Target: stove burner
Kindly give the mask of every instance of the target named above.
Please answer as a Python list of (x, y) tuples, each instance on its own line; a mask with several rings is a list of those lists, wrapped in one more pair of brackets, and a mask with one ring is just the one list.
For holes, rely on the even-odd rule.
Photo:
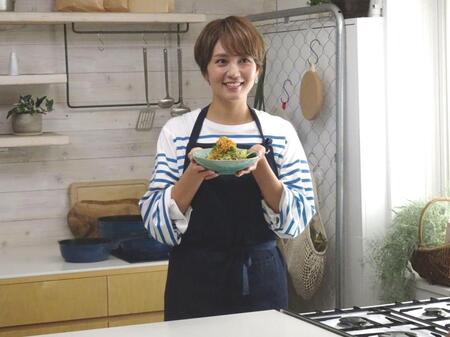
[(411, 332), (401, 331), (391, 331), (389, 332), (384, 332), (377, 334), (380, 337), (415, 337), (418, 335), (416, 334)]
[(438, 307), (428, 307), (430, 308), (425, 308), (424, 311), (423, 315), (427, 316), (436, 317), (444, 317), (445, 315), (442, 309)]
[(369, 323), (365, 318), (357, 316), (349, 316), (347, 317), (343, 317), (339, 319), (339, 321), (338, 325), (345, 328), (360, 328), (365, 326)]

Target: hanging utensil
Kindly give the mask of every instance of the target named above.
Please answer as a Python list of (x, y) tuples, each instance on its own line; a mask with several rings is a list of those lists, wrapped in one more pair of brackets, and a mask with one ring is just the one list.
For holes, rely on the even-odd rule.
[(311, 52), (316, 58), (314, 63), (308, 58), (310, 69), (304, 73), (301, 84), (300, 89), (300, 104), (304, 118), (308, 120), (312, 120), (316, 118), (322, 107), (323, 101), (323, 93), (322, 84), (319, 76), (316, 70), (315, 65), (317, 65), (319, 57), (312, 47), (313, 43), (316, 42), (320, 45), (320, 41), (317, 39), (311, 40), (310, 46)]
[(143, 131), (150, 130), (153, 126), (156, 110), (156, 109), (151, 107), (149, 102), (148, 91), (148, 74), (147, 53), (147, 49), (146, 46), (143, 50), (144, 77), (145, 83), (145, 92), (146, 102), (147, 106), (144, 109), (140, 110), (138, 118), (135, 129), (139, 131)]
[(178, 74), (179, 96), (179, 102), (180, 102), (178, 106), (174, 106), (171, 110), (171, 115), (174, 116), (178, 116), (188, 112), (191, 111), (189, 107), (185, 105), (183, 101), (182, 84), (182, 51), (180, 47), (177, 48), (178, 68)]
[(164, 63), (165, 83), (166, 96), (158, 101), (158, 106), (163, 109), (172, 107), (174, 103), (174, 100), (169, 94), (168, 71), (168, 59), (167, 50), (165, 47), (163, 50)]

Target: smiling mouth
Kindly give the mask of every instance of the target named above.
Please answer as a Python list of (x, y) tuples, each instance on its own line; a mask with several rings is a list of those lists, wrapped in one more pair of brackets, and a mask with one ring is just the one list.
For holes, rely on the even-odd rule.
[(244, 82), (224, 82), (226, 83), (222, 83), (229, 88), (237, 88), (243, 85)]

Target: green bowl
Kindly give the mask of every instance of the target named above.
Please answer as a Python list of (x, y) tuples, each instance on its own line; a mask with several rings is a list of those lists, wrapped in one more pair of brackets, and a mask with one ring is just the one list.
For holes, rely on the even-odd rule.
[(206, 159), (211, 149), (211, 148), (198, 150), (193, 153), (193, 157), (196, 162), (205, 168), (216, 172), (222, 175), (230, 175), (234, 174), (238, 171), (245, 169), (252, 165), (257, 161), (259, 157), (257, 156), (251, 158), (238, 160), (214, 160)]

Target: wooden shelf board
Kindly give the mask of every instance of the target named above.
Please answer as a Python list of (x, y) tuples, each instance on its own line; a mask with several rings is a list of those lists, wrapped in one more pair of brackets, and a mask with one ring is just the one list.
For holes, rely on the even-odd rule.
[(195, 23), (207, 21), (205, 14), (182, 13), (103, 13), (55, 12), (0, 12), (0, 24), (51, 24), (76, 23)]
[(21, 75), (0, 75), (0, 85), (21, 85), (42, 84), (66, 83), (67, 79), (66, 74), (25, 74)]
[(20, 147), (33, 146), (58, 145), (63, 145), (69, 143), (69, 137), (64, 135), (59, 134), (50, 132), (45, 132), (41, 135), (29, 136), (22, 136), (11, 134), (4, 135), (0, 135), (0, 148)]

